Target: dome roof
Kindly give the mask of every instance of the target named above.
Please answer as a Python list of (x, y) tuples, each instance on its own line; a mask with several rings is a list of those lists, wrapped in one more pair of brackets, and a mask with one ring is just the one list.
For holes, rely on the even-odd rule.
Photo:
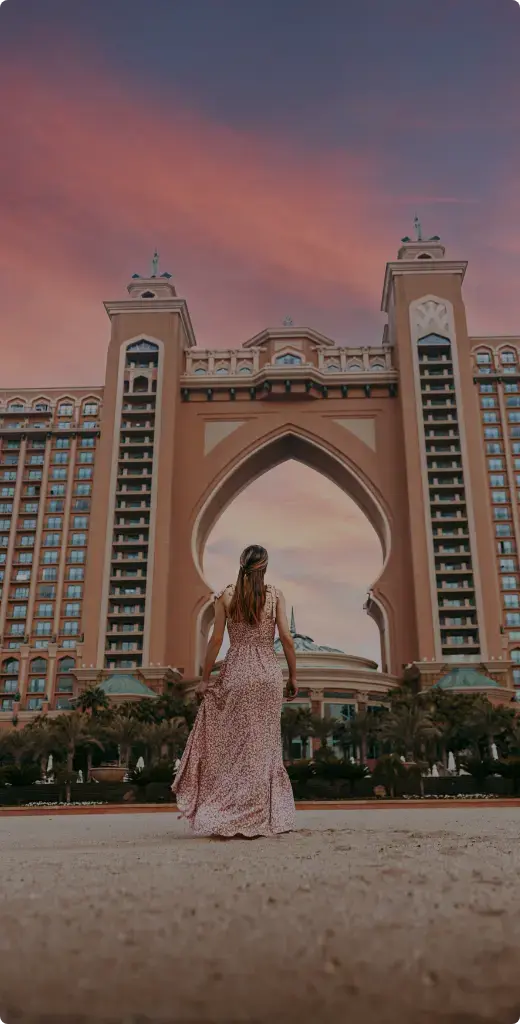
[[(315, 643), (312, 638), (297, 633), (295, 624), (294, 607), (291, 610), (291, 619), (290, 630), (294, 643), (296, 653), (304, 654), (307, 653), (324, 653), (345, 654), (341, 650), (326, 646), (321, 646)], [(279, 638), (276, 638), (274, 645), (275, 652), (280, 654), (283, 653), (283, 647)]]
[(157, 697), (155, 693), (135, 676), (124, 673), (116, 673), (106, 678), (99, 684), (101, 689), (109, 696), (116, 696), (128, 695), (146, 697)]
[(438, 688), (443, 690), (466, 689), (479, 689), (493, 687), (499, 687), (498, 683), (482, 673), (470, 667), (456, 667), (435, 683), (433, 688)]

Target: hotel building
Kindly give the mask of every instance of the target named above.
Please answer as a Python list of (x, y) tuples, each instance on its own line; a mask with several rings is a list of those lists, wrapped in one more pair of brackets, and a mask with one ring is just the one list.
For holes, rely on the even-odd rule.
[(387, 265), (382, 306), (388, 320), (381, 342), (360, 348), (347, 339), (341, 344), (288, 320), (278, 328), (264, 330), (237, 349), (198, 349), (186, 301), (178, 296), (169, 274), (133, 275), (126, 298), (104, 303), (111, 325), (105, 381), (101, 386), (0, 390), (0, 724), (8, 724), (15, 711), (23, 720), (42, 710), (61, 711), (85, 684), (131, 676), (157, 694), (169, 679), (184, 679), (189, 686), (199, 673), (213, 613), (210, 587), (201, 568), (205, 542), (220, 513), (249, 482), (287, 458), (296, 458), (323, 473), (354, 498), (373, 524), (382, 545), (385, 567), (368, 594), (366, 609), (380, 627), (382, 675), (397, 684), (406, 674), (425, 688), (460, 667), (461, 677), (491, 681), (501, 700), (512, 700), (520, 686), (520, 338), (468, 336), (462, 286), (467, 263), (448, 259), (439, 239), (404, 239), (396, 260)]

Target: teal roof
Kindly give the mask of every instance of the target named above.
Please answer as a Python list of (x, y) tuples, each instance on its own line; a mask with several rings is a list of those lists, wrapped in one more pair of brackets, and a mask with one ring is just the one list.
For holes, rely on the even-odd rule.
[(155, 693), (135, 676), (124, 673), (115, 673), (105, 679), (99, 684), (101, 689), (109, 696), (114, 695), (135, 695), (143, 697), (157, 697)]
[(453, 669), (434, 684), (434, 688), (438, 688), (443, 690), (466, 689), (479, 689), (491, 687), (499, 687), (498, 683), (482, 673), (470, 667), (458, 667)]

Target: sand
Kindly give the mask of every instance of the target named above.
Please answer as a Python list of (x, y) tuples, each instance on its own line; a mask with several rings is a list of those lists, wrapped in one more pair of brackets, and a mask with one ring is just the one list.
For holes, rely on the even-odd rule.
[(451, 805), (441, 809), (322, 810), (298, 812), (299, 832), (267, 840), (221, 842), (190, 837), (186, 824), (170, 813), (0, 819), (0, 1020), (7, 1024), (239, 1024), (348, 1022), (354, 1024), (516, 1024), (520, 1017), (520, 808), (461, 808)]

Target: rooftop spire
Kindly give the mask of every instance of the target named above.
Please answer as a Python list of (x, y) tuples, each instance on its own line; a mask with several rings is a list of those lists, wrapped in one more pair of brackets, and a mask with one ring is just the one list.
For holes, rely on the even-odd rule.
[(152, 264), (151, 277), (153, 278), (158, 275), (159, 261), (159, 256), (158, 251), (156, 246), (152, 260)]
[(291, 634), (295, 635), (296, 633), (295, 620), (294, 612), (294, 608), (292, 605), (291, 612), (291, 623), (290, 628)]

